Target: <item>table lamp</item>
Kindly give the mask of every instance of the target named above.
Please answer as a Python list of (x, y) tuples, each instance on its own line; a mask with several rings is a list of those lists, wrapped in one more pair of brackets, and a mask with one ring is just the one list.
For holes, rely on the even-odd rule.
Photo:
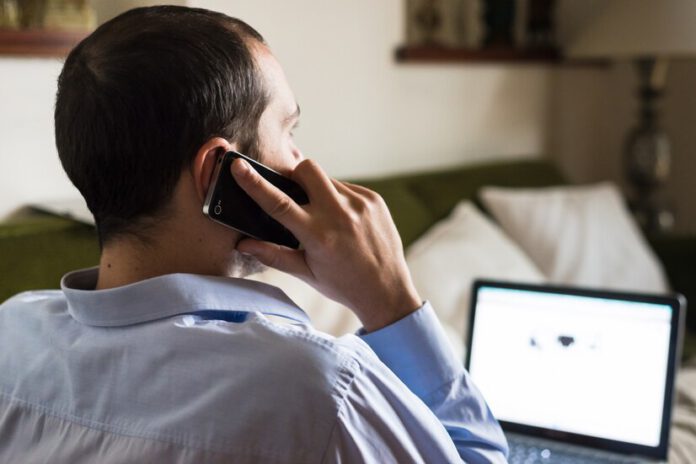
[(674, 220), (673, 213), (655, 198), (655, 192), (669, 177), (671, 161), (670, 144), (668, 137), (659, 124), (657, 103), (665, 88), (668, 59), (696, 56), (696, 0), (606, 0), (597, 14), (569, 45), (565, 54), (571, 58), (600, 58), (616, 60), (628, 59), (635, 63), (640, 82), (638, 93), (640, 109), (638, 124), (629, 131), (626, 138), (623, 162), (626, 176), (633, 191), (631, 207), (638, 221), (647, 232), (660, 232), (672, 227)]

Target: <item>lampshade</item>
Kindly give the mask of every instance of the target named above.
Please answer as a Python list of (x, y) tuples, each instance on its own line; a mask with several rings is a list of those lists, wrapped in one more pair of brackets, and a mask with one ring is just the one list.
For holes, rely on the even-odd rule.
[(602, 8), (570, 44), (567, 50), (567, 56), (575, 58), (629, 58), (652, 57), (684, 57), (696, 55), (696, 0), (605, 0)]

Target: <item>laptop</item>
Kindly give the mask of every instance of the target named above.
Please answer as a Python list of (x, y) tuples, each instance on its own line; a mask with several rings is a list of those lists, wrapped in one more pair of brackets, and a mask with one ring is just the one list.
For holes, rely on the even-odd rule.
[(678, 366), (686, 303), (683, 297), (647, 295), (479, 280), (473, 286), (466, 367), (506, 433), (510, 447), (510, 463), (539, 463), (666, 462), (667, 458), (675, 374)]

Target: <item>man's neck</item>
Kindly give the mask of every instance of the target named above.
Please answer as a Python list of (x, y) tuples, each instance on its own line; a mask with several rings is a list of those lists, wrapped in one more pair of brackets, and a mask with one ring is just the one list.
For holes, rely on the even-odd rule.
[(96, 289), (106, 289), (126, 285), (150, 278), (173, 273), (187, 273), (207, 275), (229, 275), (232, 258), (221, 253), (216, 255), (209, 245), (200, 240), (188, 240), (181, 242), (170, 238), (155, 241), (154, 244), (145, 244), (131, 240), (120, 240), (106, 245), (102, 251), (99, 267), (99, 275)]

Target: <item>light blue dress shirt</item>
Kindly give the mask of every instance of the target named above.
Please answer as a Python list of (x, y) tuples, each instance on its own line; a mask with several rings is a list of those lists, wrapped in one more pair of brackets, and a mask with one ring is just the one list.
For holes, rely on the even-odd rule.
[(249, 280), (182, 274), (165, 275), (114, 289), (95, 291), (97, 269), (70, 272), (62, 281), (62, 289), (21, 293), (0, 305), (0, 463), (219, 463), (393, 463), (504, 462), (508, 447), (499, 425), (448, 344), (434, 312), (428, 303), (411, 315), (387, 327), (368, 334), (333, 337), (313, 329), (307, 317), (280, 289)]

